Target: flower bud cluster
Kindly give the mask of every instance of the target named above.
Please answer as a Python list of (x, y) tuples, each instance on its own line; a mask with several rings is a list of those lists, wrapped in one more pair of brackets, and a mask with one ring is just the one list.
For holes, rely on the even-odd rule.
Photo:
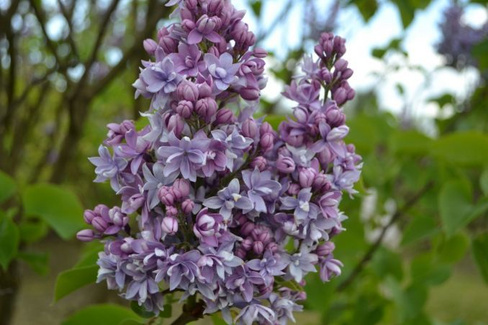
[(220, 311), (228, 324), (286, 324), (301, 307), (298, 302), (306, 298), (303, 287), (307, 273), (319, 271), (324, 282), (340, 274), (342, 263), (334, 258), (331, 238), (340, 233), (345, 216), (338, 208), (343, 191), (354, 193), (353, 186), (360, 174), (360, 157), (354, 153), (354, 147), (343, 142), (348, 131), (341, 105), (355, 95), (346, 82), (352, 73), (343, 59), (345, 49), (343, 39), (324, 33), (316, 50), (319, 56), (317, 62), (307, 57), (302, 67), (305, 74), (287, 88), (285, 95), (298, 103), (292, 118), (281, 124), (278, 133), (264, 119), (255, 119), (260, 90), (265, 86), (263, 50), (252, 49), (256, 39), (243, 21), (244, 12), (238, 11), (226, 0), (172, 0), (168, 4), (177, 6), (178, 22), (159, 31), (157, 41), (147, 39), (142, 45), (155, 61), (145, 61), (138, 80), (134, 84), (137, 94), (151, 99), (151, 109), (144, 115), (149, 124), (140, 131), (129, 121), (110, 125), (105, 145), (99, 147), (99, 157), (89, 159), (96, 167), (96, 182), (108, 181), (121, 200), (121, 205), (110, 210), (105, 205), (85, 212), (85, 221), (92, 227), (77, 234), (80, 240), (101, 239), (106, 247), (100, 254), (98, 282), (105, 281), (110, 289), (119, 290), (125, 299), (135, 301), (145, 309), (156, 314), (163, 310), (165, 290), (182, 292), (182, 299), (196, 295), (203, 301), (207, 315)]

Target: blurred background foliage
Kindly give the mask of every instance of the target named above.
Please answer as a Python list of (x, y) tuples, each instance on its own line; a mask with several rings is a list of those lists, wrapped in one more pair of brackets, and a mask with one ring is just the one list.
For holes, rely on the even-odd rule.
[[(110, 186), (93, 185), (93, 168), (85, 158), (93, 155), (105, 136), (107, 122), (138, 119), (149, 103), (134, 99), (131, 84), (137, 78), (140, 61), (147, 58), (142, 46), (142, 40), (155, 36), (158, 27), (168, 23), (171, 10), (160, 0), (131, 1), (127, 0), (88, 1), (82, 0), (0, 0), (0, 324), (141, 324), (141, 318), (101, 287), (92, 285), (65, 299), (69, 293), (94, 282), (97, 269), (93, 247), (79, 245), (72, 238), (83, 225), (82, 210), (98, 203), (115, 204)], [(360, 93), (348, 110), (349, 140), (365, 160), (358, 196), (342, 201), (342, 208), (349, 217), (346, 232), (336, 240), (336, 254), (345, 264), (342, 276), (322, 285), (317, 275), (308, 278), (306, 312), (298, 317), (298, 324), (488, 324), (488, 158), (488, 23), (477, 29), (458, 22), (458, 27), (469, 33), (460, 35), (462, 51), (455, 53), (438, 46), (446, 67), (461, 75), (467, 70), (475, 71), (476, 81), (462, 98), (449, 92), (429, 99), (440, 108), (436, 117), (411, 116), (407, 98), (402, 113), (386, 111), (377, 97), (383, 83)], [(289, 21), (293, 6), (302, 5), (304, 16), (294, 24), (302, 24), (300, 45), (279, 53), (271, 51), (269, 75), (274, 84), (288, 84), (295, 73), (295, 65), (323, 30), (333, 31), (338, 27), (336, 18), (340, 10), (355, 10), (366, 24), (387, 4), (396, 7), (404, 30), (408, 31), (417, 14), (431, 5), (431, 0), (333, 0), (326, 12), (318, 12), (315, 0), (287, 0), (279, 3), (282, 10), (271, 22), (263, 8), (270, 0), (242, 0), (258, 27), (255, 31), (260, 47), (267, 48), (267, 37)], [(402, 37), (391, 40), (385, 47), (373, 49), (371, 54), (386, 65), (385, 74), (405, 68), (419, 71), (428, 81), (430, 72), (408, 64), (408, 55)], [(265, 96), (260, 104), (269, 121), (276, 127), (289, 109), (286, 102)], [(451, 15), (442, 27), (446, 45), (456, 37), (448, 29), (456, 24)], [(475, 5), (487, 11), (486, 0), (459, 3), (459, 9)], [(217, 316), (202, 322), (221, 324)], [(401, 85), (396, 85), (401, 95), (404, 91)]]

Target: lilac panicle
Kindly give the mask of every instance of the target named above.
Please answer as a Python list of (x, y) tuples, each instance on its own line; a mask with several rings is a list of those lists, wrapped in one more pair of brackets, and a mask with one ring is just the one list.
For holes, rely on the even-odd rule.
[(107, 138), (99, 149), (99, 157), (89, 158), (95, 166), (96, 182), (109, 181), (120, 201), (120, 205), (112, 208), (101, 205), (85, 212), (84, 218), (89, 227), (76, 234), (81, 241), (101, 240), (106, 248), (99, 254), (97, 282), (106, 282), (109, 289), (118, 291), (123, 298), (135, 302), (147, 311), (158, 314), (166, 303), (162, 292), (181, 292), (181, 301), (196, 295), (207, 313), (220, 312), (227, 323), (283, 325), (295, 320), (292, 313), (303, 310), (299, 302), (305, 298), (304, 287), (306, 274), (319, 271), (322, 281), (329, 281), (341, 273), (342, 263), (333, 256), (334, 245), (331, 240), (343, 231), (342, 223), (348, 218), (338, 209), (343, 193), (355, 194), (354, 185), (360, 176), (361, 158), (344, 140), (349, 131), (342, 107), (355, 96), (347, 80), (353, 75), (345, 58), (345, 40), (330, 33), (323, 33), (315, 50), (317, 57), (305, 56), (301, 71), (283, 93), (296, 104), (292, 116), (275, 130), (262, 118), (255, 118), (260, 92), (266, 85), (264, 70), (266, 51), (254, 47), (256, 38), (243, 20), (244, 12), (236, 10), (229, 0), (171, 0), (165, 4), (176, 8), (172, 16), (176, 22), (159, 30), (157, 40), (144, 40), (143, 47), (152, 58), (143, 62), (139, 78), (134, 82), (135, 95), (150, 99), (149, 111), (141, 114), (147, 125), (138, 131), (132, 121), (109, 124)]

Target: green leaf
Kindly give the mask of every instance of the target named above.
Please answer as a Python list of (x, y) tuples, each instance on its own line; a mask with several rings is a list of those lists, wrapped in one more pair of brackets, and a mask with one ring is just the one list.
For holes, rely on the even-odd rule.
[(484, 233), (475, 238), (472, 243), (472, 250), (475, 261), (478, 268), (486, 284), (488, 284), (488, 233)]
[(378, 276), (380, 278), (384, 278), (389, 275), (393, 276), (396, 280), (400, 281), (403, 276), (402, 262), (401, 257), (399, 254), (392, 252), (382, 247), (376, 253), (373, 258), (372, 263), (372, 268)]
[(155, 316), (156, 315), (152, 312), (147, 311), (144, 307), (139, 305), (137, 301), (131, 301), (130, 306), (132, 310), (133, 311), (138, 315), (143, 318), (151, 318)]
[(451, 272), (451, 268), (448, 266), (435, 261), (430, 254), (423, 254), (415, 257), (412, 261), (410, 270), (412, 282), (424, 285), (437, 285), (441, 284), (447, 280), (450, 276)]
[(62, 325), (117, 325), (130, 320), (138, 321), (142, 322), (142, 319), (129, 309), (116, 305), (106, 304), (89, 306), (68, 317), (65, 321), (62, 322)]
[(423, 155), (429, 152), (430, 148), (429, 148), (433, 140), (422, 133), (418, 131), (412, 130), (404, 131), (394, 132), (389, 139), (389, 144), (391, 149), (393, 153), (398, 154), (404, 154)]
[(469, 183), (461, 180), (453, 180), (445, 183), (442, 188), (439, 194), (438, 204), (442, 222), (443, 229), (448, 236), (452, 236), (456, 232), (463, 227), (469, 222), (468, 217), (472, 210), (471, 199), (472, 201), (472, 190)]
[(218, 314), (212, 314), (211, 317), (213, 324), (214, 325), (224, 325), (228, 324), (223, 320), (223, 318), (220, 313)]
[(264, 120), (270, 124), (272, 126), (274, 130), (278, 130), (278, 128), (281, 123), (282, 122), (286, 120), (286, 116), (284, 115), (267, 115)]
[(82, 216), (83, 210), (81, 204), (76, 196), (72, 192), (55, 185), (47, 184), (37, 184), (27, 187), (23, 195), (23, 202), (26, 215), (31, 216), (38, 216), (53, 228), (61, 238), (66, 240), (71, 238), (82, 228), (84, 224)]
[(8, 267), (13, 258), (17, 256), (18, 249), (20, 236), (18, 226), (9, 218), (3, 214), (0, 214), (0, 266), (6, 271)]
[(460, 233), (456, 235), (443, 241), (439, 246), (437, 250), (437, 256), (438, 260), (442, 263), (449, 263), (447, 264), (455, 263), (462, 259), (465, 255), (469, 246), (469, 238), (464, 233)]
[(353, 2), (357, 7), (362, 16), (366, 23), (367, 22), (368, 22), (370, 18), (372, 18), (376, 12), (378, 8), (378, 5), (377, 0), (354, 0)]
[(259, 17), (261, 13), (262, 7), (262, 1), (260, 0), (256, 0), (251, 3), (251, 8), (256, 17)]
[(33, 270), (37, 273), (41, 275), (47, 275), (49, 272), (49, 255), (46, 253), (23, 252), (22, 252), (18, 252), (18, 258), (26, 262), (30, 267)]
[(43, 238), (47, 235), (49, 229), (47, 223), (42, 220), (26, 219), (28, 220), (22, 220), (19, 225), (20, 235), (21, 241), (27, 243), (33, 243), (38, 241)]
[(404, 29), (405, 29), (410, 25), (414, 18), (415, 14), (415, 9), (410, 3), (408, 0), (393, 0), (393, 3), (397, 6), (403, 25)]
[(160, 313), (159, 317), (162, 318), (171, 318), (172, 316), (172, 305), (170, 304), (166, 304), (162, 307), (164, 307), (164, 310)]
[(80, 288), (95, 282), (97, 277), (97, 273), (99, 268), (97, 265), (93, 265), (89, 266), (85, 266), (64, 271), (59, 274), (56, 280), (54, 298), (54, 302), (58, 301), (64, 297), (77, 290)]
[(488, 196), (488, 168), (486, 168), (483, 172), (480, 178), (480, 187), (483, 192), (485, 196)]
[(0, 170), (0, 204), (8, 199), (15, 193), (16, 189), (16, 184), (14, 179), (7, 174)]
[(488, 157), (488, 135), (473, 131), (469, 131), (465, 132), (460, 132), (441, 137), (432, 144), (432, 154), (448, 162), (463, 166), (483, 166), (486, 162), (486, 157)]
[(433, 235), (439, 232), (439, 229), (436, 221), (434, 217), (421, 215), (413, 217), (413, 220), (409, 223), (404, 231), (402, 240), (401, 245), (405, 246), (416, 242), (425, 238)]

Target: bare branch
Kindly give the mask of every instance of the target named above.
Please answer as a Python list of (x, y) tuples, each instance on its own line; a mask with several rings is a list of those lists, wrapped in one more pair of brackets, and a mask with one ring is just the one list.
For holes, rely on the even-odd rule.
[[(70, 11), (71, 8), (66, 8), (62, 0), (58, 0), (58, 4), (65, 19), (68, 26), (69, 30), (67, 37), (68, 43), (70, 44), (71, 50), (76, 60), (79, 60), (79, 55), (76, 43), (75, 42), (73, 37), (74, 31), (75, 33), (72, 21), (72, 11)], [(71, 7), (74, 8), (74, 4)]]

